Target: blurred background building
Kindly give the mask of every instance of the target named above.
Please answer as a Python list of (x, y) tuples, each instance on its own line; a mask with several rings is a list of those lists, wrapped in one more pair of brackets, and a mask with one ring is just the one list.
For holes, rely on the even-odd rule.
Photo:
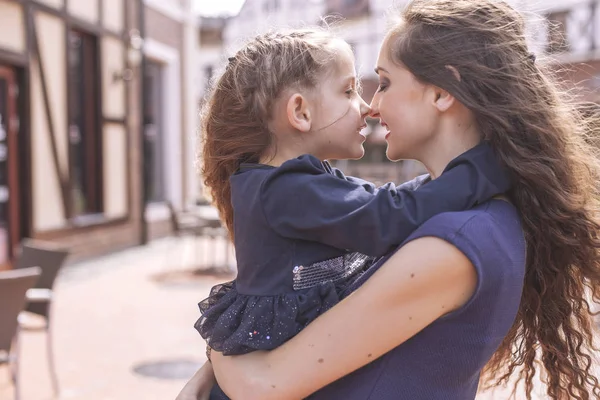
[[(53, 241), (68, 247), (77, 260), (144, 243), (173, 233), (173, 214), (205, 200), (196, 164), (198, 112), (212, 81), (222, 72), (225, 61), (247, 38), (269, 29), (319, 24), (326, 15), (337, 16), (336, 30), (354, 49), (366, 101), (370, 101), (377, 87), (377, 77), (373, 71), (379, 46), (386, 30), (386, 12), (393, 6), (402, 7), (406, 0), (238, 0), (233, 13), (202, 13), (219, 5), (205, 0), (0, 0), (0, 265), (8, 265), (21, 239), (28, 237)], [(540, 60), (559, 69), (571, 88), (589, 101), (600, 102), (600, 0), (512, 0), (513, 4), (527, 15), (532, 47)], [(382, 128), (372, 119), (368, 124), (366, 155), (362, 160), (337, 162), (347, 173), (378, 182), (407, 180), (424, 170), (420, 164), (411, 160), (393, 164), (386, 160)]]
[(0, 266), (9, 264), (22, 238), (29, 237), (57, 242), (69, 248), (75, 259), (105, 253), (139, 244), (168, 233), (169, 204), (179, 210), (196, 199), (197, 176), (194, 166), (195, 131), (197, 124), (197, 92), (194, 88), (197, 52), (197, 21), (191, 0), (24, 0), (20, 1), (0, 0)]

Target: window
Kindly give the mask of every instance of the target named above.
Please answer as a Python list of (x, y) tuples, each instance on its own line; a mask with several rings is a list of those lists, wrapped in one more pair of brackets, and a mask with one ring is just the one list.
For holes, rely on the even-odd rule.
[(69, 34), (69, 80), (68, 84), (69, 102), (69, 129), (68, 133), (69, 149), (69, 164), (71, 184), (71, 217), (92, 214), (102, 213), (103, 209), (102, 158), (102, 139), (99, 120), (99, 67), (97, 39), (93, 36), (73, 29)]
[(159, 202), (165, 200), (164, 161), (164, 127), (162, 115), (164, 109), (163, 102), (163, 69), (162, 65), (156, 62), (148, 60), (145, 67), (144, 76), (145, 91), (144, 112), (144, 134), (145, 194), (145, 198), (146, 202)]
[(23, 146), (18, 141), (19, 122), (18, 111), (18, 90), (15, 71), (10, 68), (0, 65), (0, 268), (14, 256), (14, 250), (18, 245), (21, 238), (21, 200), (22, 188), (20, 184), (19, 173), (20, 157)]
[(547, 18), (548, 22), (548, 39), (546, 51), (551, 54), (568, 51), (569, 49), (569, 44), (567, 38), (567, 21), (569, 13), (568, 11), (562, 11), (549, 14)]
[(370, 2), (369, 0), (326, 0), (327, 10), (327, 14), (336, 14), (349, 19), (354, 18), (358, 18), (363, 17), (369, 15), (370, 10), (369, 6)]
[(205, 74), (205, 82), (208, 84), (206, 85), (210, 85), (212, 79), (214, 74), (214, 67), (211, 65), (209, 65), (204, 68)]
[(263, 11), (267, 13), (274, 12), (278, 10), (279, 6), (279, 0), (265, 0), (265, 2), (263, 4)]

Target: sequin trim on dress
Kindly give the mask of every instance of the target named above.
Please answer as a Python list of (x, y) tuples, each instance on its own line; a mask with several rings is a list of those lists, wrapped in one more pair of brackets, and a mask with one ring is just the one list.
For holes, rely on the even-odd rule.
[(360, 253), (350, 253), (339, 257), (319, 262), (306, 266), (298, 265), (293, 268), (293, 286), (294, 290), (299, 290), (306, 289), (321, 284), (331, 282), (335, 282), (342, 279), (346, 279), (359, 272), (366, 266), (374, 261), (375, 257), (368, 256)]

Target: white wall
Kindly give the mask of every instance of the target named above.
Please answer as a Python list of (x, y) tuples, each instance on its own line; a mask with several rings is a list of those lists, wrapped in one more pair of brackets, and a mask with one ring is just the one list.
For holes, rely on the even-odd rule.
[(247, 0), (240, 12), (236, 17), (231, 19), (225, 29), (224, 34), (225, 48), (228, 53), (233, 53), (237, 48), (241, 46), (245, 40), (257, 34), (262, 33), (270, 29), (275, 29), (285, 27), (297, 27), (305, 25), (313, 25), (317, 23), (324, 9), (324, 5), (313, 1), (283, 0), (279, 0), (279, 7), (273, 11), (269, 11), (265, 8), (265, 4), (273, 0)]
[(163, 157), (165, 176), (165, 196), (177, 207), (182, 207), (183, 203), (182, 195), (183, 175), (181, 160), (182, 156), (181, 136), (182, 132), (180, 112), (182, 106), (181, 91), (181, 60), (179, 52), (175, 49), (155, 40), (147, 38), (144, 44), (144, 53), (150, 59), (162, 64), (163, 78), (163, 91), (164, 97), (163, 101), (164, 141)]

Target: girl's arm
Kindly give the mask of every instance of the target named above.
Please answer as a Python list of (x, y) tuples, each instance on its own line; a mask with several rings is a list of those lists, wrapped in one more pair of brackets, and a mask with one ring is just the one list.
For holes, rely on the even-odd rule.
[(262, 183), (260, 199), (264, 217), (271, 228), (281, 236), (294, 239), (314, 241), (341, 249), (357, 252), (372, 256), (384, 256), (409, 237), (412, 232), (432, 217), (442, 212), (466, 210), (499, 194), (503, 193), (510, 188), (510, 179), (497, 159), (491, 146), (485, 143), (469, 150), (451, 161), (442, 175), (413, 191), (413, 185), (398, 187), (387, 185), (375, 190), (370, 186), (343, 179), (328, 172), (319, 160), (311, 156), (305, 156), (288, 161), (278, 168)]
[(361, 287), (347, 298), (317, 319), (290, 341), (270, 352), (256, 352), (245, 355), (225, 357), (214, 351), (211, 358), (217, 379), (222, 389), (234, 400), (302, 399), (321, 388), (367, 364), (401, 344), (440, 317), (463, 306), (475, 291), (477, 280), (476, 270), (467, 257), (458, 249), (444, 240), (432, 237), (423, 237), (410, 242), (399, 250)]
[(325, 169), (330, 171), (336, 177), (362, 186), (367, 192), (374, 193), (378, 190), (389, 190), (390, 187), (394, 186), (396, 190), (415, 190), (418, 188), (430, 178), (428, 174), (423, 174), (414, 178), (412, 180), (397, 184), (390, 182), (384, 184), (378, 187), (373, 183), (357, 177), (347, 176), (340, 170), (331, 166), (328, 162), (323, 162)]

